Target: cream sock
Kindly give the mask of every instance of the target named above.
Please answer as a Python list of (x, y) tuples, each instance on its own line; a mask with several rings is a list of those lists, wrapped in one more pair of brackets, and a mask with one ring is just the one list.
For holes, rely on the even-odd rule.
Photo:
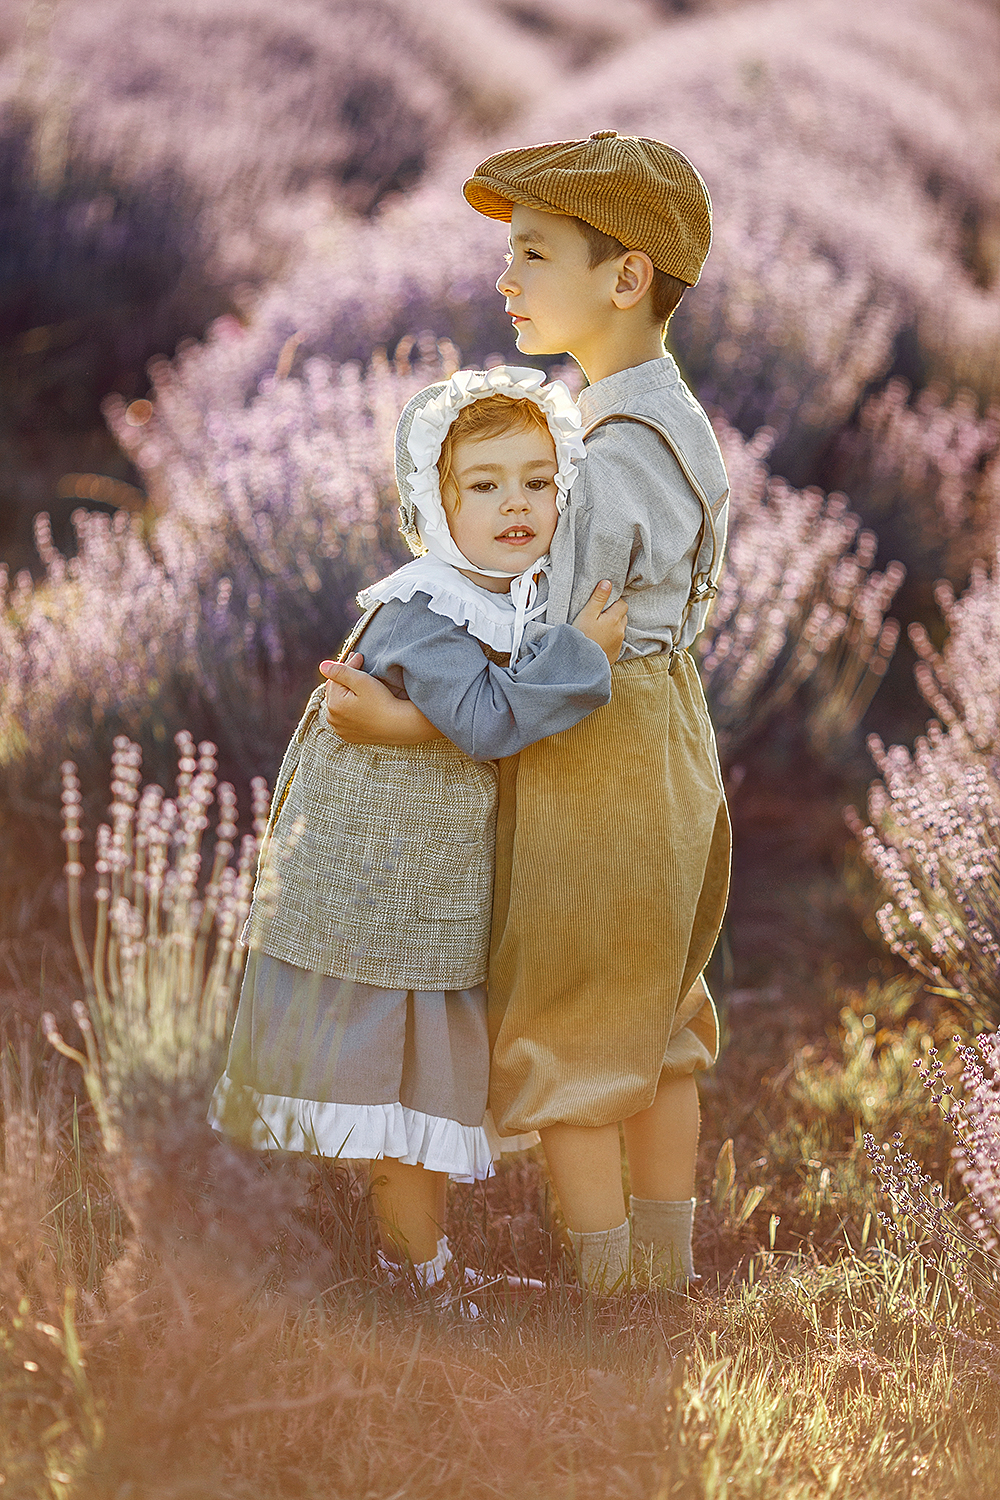
[(584, 1287), (598, 1296), (625, 1289), (630, 1269), (630, 1234), (628, 1221), (619, 1226), (605, 1231), (585, 1232), (567, 1231), (578, 1267), (578, 1273)]
[(637, 1199), (633, 1195), (630, 1199), (633, 1241), (644, 1262), (648, 1264), (651, 1278), (667, 1285), (680, 1287), (695, 1278), (692, 1251), (693, 1222), (696, 1198), (671, 1201)]

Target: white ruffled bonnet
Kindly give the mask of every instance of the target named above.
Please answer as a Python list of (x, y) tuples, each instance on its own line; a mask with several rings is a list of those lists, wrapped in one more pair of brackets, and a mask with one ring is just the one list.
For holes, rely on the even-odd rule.
[[(438, 466), (444, 436), (460, 410), (478, 400), (496, 394), (533, 402), (542, 410), (554, 442), (557, 461), (557, 505), (560, 512), (565, 508), (568, 492), (577, 475), (576, 461), (584, 455), (581, 416), (566, 386), (560, 381), (545, 382), (544, 372), (525, 367), (499, 366), (487, 371), (464, 370), (415, 394), (404, 409), (396, 429), (396, 474), (400, 500), (400, 529), (415, 559), (357, 596), (363, 610), (391, 599), (408, 601), (418, 592), (426, 597), (431, 611), (454, 620), (489, 647), (516, 660), (526, 624), (544, 615), (545, 602), (538, 602), (537, 579), (547, 571), (547, 554), (518, 573), (486, 569), (470, 562), (460, 551), (450, 533), (441, 497)], [(490, 592), (466, 577), (463, 570), (512, 580), (509, 592)]]
[(576, 461), (584, 456), (581, 416), (567, 387), (559, 380), (547, 382), (543, 371), (525, 367), (498, 366), (489, 370), (459, 370), (447, 381), (424, 388), (406, 404), (396, 429), (396, 475), (400, 498), (400, 530), (415, 556), (428, 552), (452, 566), (499, 577), (518, 577), (518, 573), (482, 569), (468, 561), (453, 542), (441, 498), (437, 466), (444, 437), (459, 412), (479, 399), (498, 394), (517, 400), (529, 399), (542, 410), (555, 445), (557, 464), (557, 502), (560, 512), (565, 508), (568, 492), (577, 475)]

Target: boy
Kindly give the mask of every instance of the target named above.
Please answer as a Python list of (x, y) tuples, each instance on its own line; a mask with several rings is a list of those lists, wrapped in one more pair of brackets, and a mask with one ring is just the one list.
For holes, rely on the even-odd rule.
[[(623, 1125), (631, 1179), (632, 1241), (674, 1285), (692, 1280), (691, 1235), (699, 1111), (693, 1073), (715, 1061), (718, 1039), (714, 1007), (700, 977), (721, 925), (728, 885), (729, 828), (714, 738), (689, 646), (702, 626), (719, 568), (729, 493), (722, 458), (707, 418), (664, 350), (665, 325), (686, 287), (696, 283), (711, 240), (711, 208), (706, 188), (687, 158), (664, 144), (600, 131), (587, 140), (542, 145), (494, 154), (468, 180), (464, 194), (478, 212), (511, 223), (509, 266), (499, 279), (521, 352), (539, 357), (569, 351), (589, 378), (579, 403), (592, 433), (581, 475), (553, 541), (547, 623), (565, 622), (586, 601), (598, 579), (609, 579), (630, 605), (625, 647), (612, 673), (612, 702), (573, 728), (502, 762), (489, 994), (492, 1045), (491, 1108), (504, 1133), (538, 1128), (584, 1282), (598, 1292), (612, 1288), (627, 1275), (630, 1239), (621, 1183), (618, 1125)], [(426, 735), (412, 706), (380, 699), (367, 679), (335, 669), (327, 699), (334, 726), (345, 737), (398, 740)]]

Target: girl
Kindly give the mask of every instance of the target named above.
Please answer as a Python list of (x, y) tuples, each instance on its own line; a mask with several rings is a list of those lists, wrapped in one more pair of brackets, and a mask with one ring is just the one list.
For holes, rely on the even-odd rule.
[(610, 699), (610, 665), (622, 647), (626, 610), (620, 602), (601, 612), (611, 588), (602, 584), (573, 624), (550, 628), (538, 623), (548, 547), (582, 453), (579, 416), (566, 388), (533, 370), (463, 371), (416, 394), (396, 428), (396, 462), (403, 532), (416, 559), (358, 596), (365, 612), (342, 653), (363, 641), (367, 667), (399, 697), (410, 698), (445, 737), (416, 747), (351, 746), (328, 727), (322, 687), (314, 691), (281, 765), (245, 938), (251, 950), (225, 1072), (212, 1105), (216, 1123), (256, 1147), (376, 1160), (371, 1185), (388, 1269), (410, 1263), (418, 1285), (436, 1285), (451, 1259), (444, 1228), (446, 1179), (470, 1182), (490, 1175), (493, 1151), (484, 1125), (489, 1069), (485, 990), (492, 888), (497, 776), (494, 760), (575, 723)]

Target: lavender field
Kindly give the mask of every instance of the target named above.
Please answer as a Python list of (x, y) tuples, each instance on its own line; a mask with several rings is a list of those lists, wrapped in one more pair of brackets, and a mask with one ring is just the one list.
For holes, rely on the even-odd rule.
[[(1000, 11), (987, 0), (234, 0), (7, 0), (0, 18), (0, 1494), (27, 1500), (669, 1500), (861, 1500), (993, 1494), (1000, 1362), (1000, 115)], [(607, 129), (665, 138), (691, 156), (712, 188), (717, 232), (705, 273), (670, 325), (672, 351), (714, 421), (733, 484), (726, 574), (699, 649), (732, 804), (736, 843), (731, 913), (710, 970), (723, 1018), (724, 1053), (702, 1084), (696, 1298), (638, 1289), (594, 1307), (578, 1297), (539, 1153), (511, 1160), (486, 1187), (451, 1189), (452, 1239), (468, 1264), (546, 1278), (535, 1302), (494, 1295), (474, 1322), (394, 1301), (377, 1282), (371, 1208), (346, 1168), (308, 1159), (257, 1161), (215, 1141), (205, 1121), (241, 974), (238, 943), (268, 791), (304, 698), (356, 615), (355, 592), (405, 558), (395, 527), (391, 430), (408, 395), (445, 371), (515, 354), (497, 292), (506, 231), (464, 205), (460, 183), (491, 149)]]

